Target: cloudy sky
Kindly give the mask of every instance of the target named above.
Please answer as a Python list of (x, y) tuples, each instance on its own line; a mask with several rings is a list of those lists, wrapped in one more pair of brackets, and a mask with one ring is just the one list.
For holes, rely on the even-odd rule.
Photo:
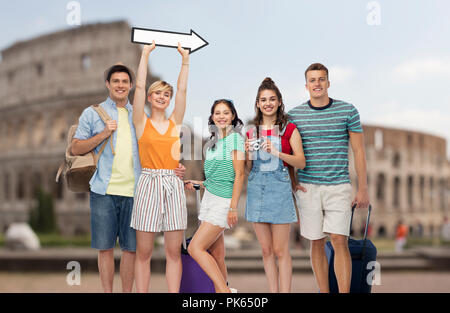
[[(311, 63), (320, 62), (329, 67), (331, 85), (330, 96), (353, 103), (358, 108), (363, 123), (411, 129), (445, 137), (450, 142), (450, 34), (450, 1), (390, 0), (367, 1), (363, 0), (324, 1), (274, 0), (229, 0), (225, 1), (197, 0), (188, 1), (176, 0), (155, 1), (143, 0), (129, 2), (113, 0), (79, 1), (81, 24), (125, 19), (132, 26), (188, 33), (191, 28), (209, 42), (208, 46), (192, 54), (191, 61), (186, 122), (192, 124), (197, 117), (206, 122), (213, 99), (229, 98), (234, 100), (241, 118), (245, 120), (253, 117), (254, 100), (259, 83), (269, 75), (281, 89), (288, 110), (308, 99), (304, 86), (303, 70)], [(72, 11), (66, 6), (72, 1), (54, 1), (48, 0), (32, 1), (17, 0), (2, 4), (0, 23), (1, 28), (0, 49), (4, 49), (19, 40), (24, 40), (57, 30), (75, 27), (66, 21)], [(175, 85), (179, 69), (179, 56), (175, 49), (158, 48), (151, 56), (150, 65), (154, 72)]]

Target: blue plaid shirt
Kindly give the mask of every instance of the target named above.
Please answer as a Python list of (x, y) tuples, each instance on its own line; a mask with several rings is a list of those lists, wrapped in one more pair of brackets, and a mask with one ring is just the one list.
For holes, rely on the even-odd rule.
[[(101, 195), (105, 195), (111, 176), (114, 157), (109, 143), (108, 143), (99, 159), (96, 170), (90, 181), (90, 185), (91, 191)], [(95, 110), (90, 106), (84, 110), (79, 119), (79, 122), (77, 130), (74, 136), (75, 139), (86, 140), (102, 132), (105, 128), (105, 124)], [(129, 101), (125, 107), (128, 111), (128, 115), (132, 138), (132, 149), (135, 184), (136, 187), (141, 171), (138, 148), (135, 130), (132, 118), (132, 107)], [(116, 104), (108, 97), (100, 106), (104, 109), (113, 120), (118, 121), (118, 112)], [(114, 131), (112, 139), (114, 148), (116, 146), (117, 132)], [(101, 147), (101, 144), (94, 149), (95, 153), (98, 153)]]

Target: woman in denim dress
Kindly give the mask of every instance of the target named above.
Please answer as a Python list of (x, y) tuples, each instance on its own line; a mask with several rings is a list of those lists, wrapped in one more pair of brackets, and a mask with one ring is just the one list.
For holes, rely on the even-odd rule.
[[(256, 235), (261, 246), (265, 271), (268, 280), (270, 292), (290, 292), (292, 276), (292, 262), (289, 250), (290, 223), (298, 222), (292, 192), (295, 181), (291, 181), (290, 175), (294, 175), (293, 167), (301, 169), (305, 167), (305, 161), (300, 134), (294, 124), (288, 122), (285, 113), (281, 94), (276, 85), (270, 78), (265, 78), (258, 90), (255, 106), (256, 115), (254, 122), (256, 127), (247, 132), (246, 148), (246, 169), (250, 171), (248, 179), (247, 194), (247, 200), (245, 216), (248, 221), (252, 222)], [(253, 145), (254, 139), (264, 139), (259, 149)], [(278, 268), (276, 262), (278, 258)]]

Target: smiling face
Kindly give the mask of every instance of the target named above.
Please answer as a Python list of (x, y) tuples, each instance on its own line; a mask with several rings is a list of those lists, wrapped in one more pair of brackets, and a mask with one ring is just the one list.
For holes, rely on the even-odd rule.
[(109, 81), (106, 81), (106, 85), (109, 90), (110, 97), (114, 102), (118, 102), (127, 100), (130, 90), (132, 86), (129, 75), (124, 72), (114, 72), (111, 76)]
[(169, 106), (171, 98), (171, 92), (167, 90), (157, 89), (149, 94), (148, 97), (148, 101), (151, 105), (153, 110), (155, 108), (162, 110), (164, 110)]
[(280, 102), (276, 94), (273, 90), (266, 89), (261, 91), (258, 99), (257, 106), (261, 111), (263, 115), (268, 116), (272, 116), (277, 114), (277, 111), (280, 105)]
[(231, 125), (234, 118), (235, 117), (228, 105), (222, 102), (216, 105), (213, 112), (212, 119), (217, 128), (222, 130), (228, 128), (226, 127)]
[(328, 93), (327, 91), (330, 86), (327, 75), (326, 71), (322, 70), (311, 70), (306, 73), (306, 85), (305, 85), (309, 92), (311, 98), (319, 98), (328, 97)]

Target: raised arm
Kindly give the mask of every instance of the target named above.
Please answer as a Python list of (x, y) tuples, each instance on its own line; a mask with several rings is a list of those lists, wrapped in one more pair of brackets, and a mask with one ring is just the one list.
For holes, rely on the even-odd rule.
[(142, 52), (140, 61), (137, 73), (135, 93), (133, 103), (133, 123), (135, 127), (136, 131), (137, 138), (140, 138), (142, 135), (145, 127), (146, 117), (144, 109), (146, 101), (146, 80), (148, 68), (148, 59), (151, 51), (155, 50), (155, 42), (153, 41), (152, 45), (144, 45)]
[(170, 119), (173, 119), (177, 125), (182, 124), (186, 108), (186, 97), (188, 77), (189, 67), (189, 51), (181, 47), (180, 43), (178, 43), (178, 51), (182, 58), (182, 62), (180, 71), (177, 83), (177, 89), (175, 99), (175, 105), (173, 113), (171, 114)]

